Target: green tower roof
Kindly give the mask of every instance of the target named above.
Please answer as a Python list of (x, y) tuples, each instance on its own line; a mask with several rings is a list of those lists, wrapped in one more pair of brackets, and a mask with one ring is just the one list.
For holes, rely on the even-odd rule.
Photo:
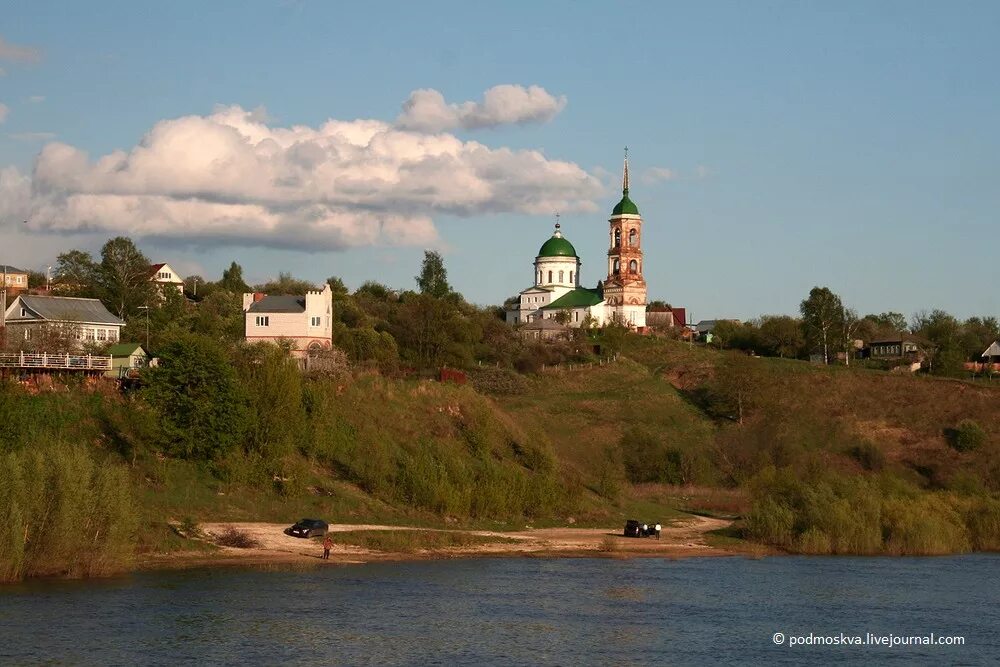
[(554, 235), (542, 245), (538, 253), (538, 257), (577, 257), (575, 249), (569, 241), (563, 238), (557, 223)]
[(623, 190), (623, 196), (619, 203), (613, 208), (612, 215), (640, 215), (636, 204), (629, 198), (628, 189)]
[(623, 196), (619, 203), (613, 209), (612, 216), (623, 215), (639, 215), (638, 209), (635, 203), (629, 197), (629, 175), (627, 158), (628, 149), (626, 148), (626, 152), (624, 164), (623, 183)]

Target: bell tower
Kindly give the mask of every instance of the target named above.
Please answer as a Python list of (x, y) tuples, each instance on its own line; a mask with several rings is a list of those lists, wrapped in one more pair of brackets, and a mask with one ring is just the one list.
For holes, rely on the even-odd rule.
[(642, 229), (643, 222), (636, 205), (629, 197), (628, 150), (626, 146), (623, 173), (623, 195), (621, 201), (614, 207), (609, 223), (608, 275), (604, 285), (604, 299), (611, 308), (612, 315), (622, 323), (634, 328), (645, 326), (645, 316), (647, 289), (643, 274)]

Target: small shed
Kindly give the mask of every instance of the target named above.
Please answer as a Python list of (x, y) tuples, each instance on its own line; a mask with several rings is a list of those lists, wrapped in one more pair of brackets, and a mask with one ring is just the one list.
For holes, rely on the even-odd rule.
[(138, 369), (149, 367), (150, 356), (140, 343), (119, 343), (110, 347), (107, 353), (112, 357), (112, 369), (106, 372), (104, 376), (118, 379), (135, 379)]
[(993, 342), (983, 353), (981, 356), (986, 363), (996, 363), (1000, 362), (1000, 340)]

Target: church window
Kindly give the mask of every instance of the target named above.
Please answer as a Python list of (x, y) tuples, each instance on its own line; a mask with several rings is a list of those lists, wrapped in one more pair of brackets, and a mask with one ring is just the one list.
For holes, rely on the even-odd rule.
[(637, 239), (637, 231), (634, 229), (630, 229), (628, 237), (628, 242), (629, 246), (635, 246)]
[(636, 260), (631, 260), (629, 266), (629, 271), (633, 273), (637, 273), (638, 271), (638, 264)]
[(613, 263), (613, 273), (615, 274), (619, 274), (621, 269), (620, 262), (620, 260), (616, 258)]
[(564, 280), (564, 271), (560, 270), (559, 273), (559, 281), (561, 284)]
[(574, 273), (575, 272), (571, 271), (569, 273), (569, 281), (572, 285), (574, 282)]
[(620, 247), (621, 243), (621, 229), (614, 229), (614, 247), (616, 248)]
[(551, 283), (553, 282), (553, 272), (550, 270), (548, 273), (548, 282)]

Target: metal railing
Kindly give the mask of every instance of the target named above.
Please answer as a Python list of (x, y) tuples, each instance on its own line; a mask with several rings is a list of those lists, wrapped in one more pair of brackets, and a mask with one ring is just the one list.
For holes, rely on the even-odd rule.
[(0, 353), (0, 368), (48, 369), (59, 370), (91, 370), (108, 371), (112, 369), (112, 357), (100, 355), (82, 355), (57, 353), (36, 353), (18, 352), (16, 353)]

